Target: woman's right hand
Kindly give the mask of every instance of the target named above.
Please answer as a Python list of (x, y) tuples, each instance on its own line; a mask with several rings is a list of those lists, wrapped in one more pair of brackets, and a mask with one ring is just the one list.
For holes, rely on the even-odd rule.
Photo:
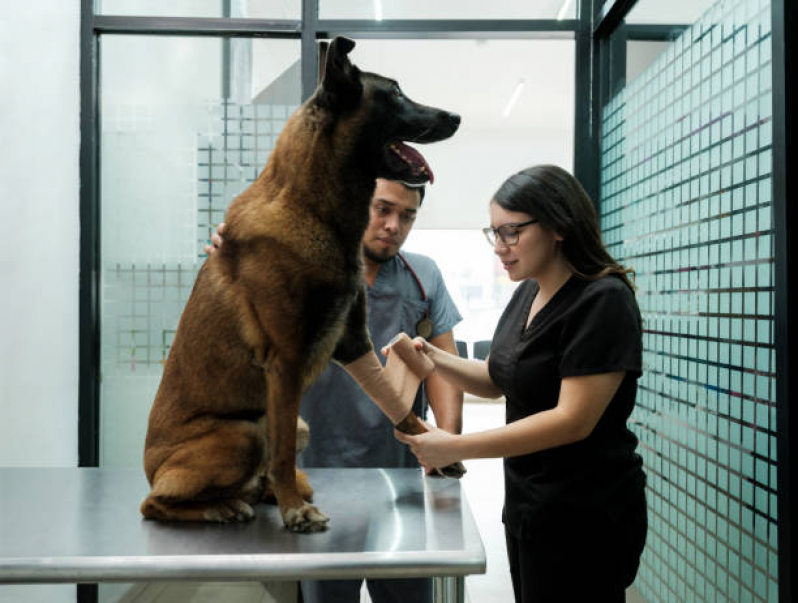
[(498, 398), (504, 394), (492, 381), (489, 374), (487, 362), (480, 360), (471, 360), (463, 358), (456, 354), (448, 352), (439, 348), (420, 337), (416, 337), (412, 341), (414, 348), (432, 362), (438, 375), (442, 376), (445, 380), (466, 392), (485, 398)]
[(218, 225), (216, 230), (211, 236), (211, 245), (206, 245), (204, 249), (205, 249), (206, 254), (211, 255), (217, 250), (220, 249), (223, 243), (223, 237), (222, 237), (225, 226), (224, 221)]
[(434, 361), (432, 357), (434, 353), (437, 348), (424, 338), (419, 336), (413, 338), (412, 343), (414, 347), (432, 360)]
[[(434, 365), (433, 350), (438, 349), (421, 337), (417, 337), (409, 341), (413, 350), (426, 359), (428, 359)], [(403, 338), (408, 341), (409, 337), (404, 333), (400, 333), (390, 342), (380, 350), (382, 355), (387, 358), (392, 351), (392, 349), (398, 339)], [(404, 361), (409, 362), (407, 358)]]

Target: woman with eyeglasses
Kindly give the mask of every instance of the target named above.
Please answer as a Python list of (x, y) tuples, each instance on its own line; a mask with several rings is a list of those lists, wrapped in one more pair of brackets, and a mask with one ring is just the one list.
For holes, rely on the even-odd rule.
[(491, 226), (484, 231), (511, 280), (520, 282), (496, 328), (487, 360), (466, 360), (416, 339), (416, 347), (434, 362), (438, 374), (467, 392), (484, 398), (506, 397), (506, 426), (492, 430), (456, 435), (430, 426), (430, 432), (413, 437), (396, 432), (396, 437), (409, 445), (422, 464), (433, 468), (464, 459), (504, 457), (505, 499), (503, 518), (515, 601), (624, 601), (626, 588), (635, 578), (647, 531), (645, 479), (641, 458), (635, 451), (638, 441), (626, 424), (634, 406), (642, 362), (641, 319), (629, 270), (614, 260), (602, 244), (596, 213), (585, 191), (574, 177), (559, 167), (544, 165), (523, 170), (506, 180), (490, 202)]

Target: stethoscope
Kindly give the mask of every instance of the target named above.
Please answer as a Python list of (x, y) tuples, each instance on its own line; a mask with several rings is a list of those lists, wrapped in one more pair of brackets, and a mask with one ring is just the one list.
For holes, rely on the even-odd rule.
[[(434, 326), (430, 318), (428, 304), (425, 304), (424, 316), (416, 323), (416, 331), (417, 335), (425, 339), (429, 339), (433, 332)], [(397, 253), (398, 257), (400, 258), (412, 275), (419, 289), (422, 298), (422, 302), (427, 302), (427, 298), (425, 290), (418, 276), (410, 264), (401, 253)]]

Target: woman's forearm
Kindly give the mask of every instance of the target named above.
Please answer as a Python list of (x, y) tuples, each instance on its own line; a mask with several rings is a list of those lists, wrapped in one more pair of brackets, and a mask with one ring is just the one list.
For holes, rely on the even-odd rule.
[(484, 458), (514, 457), (574, 442), (585, 437), (579, 421), (556, 408), (537, 413), (501, 427), (489, 430), (457, 435), (435, 428), (425, 433), (413, 436), (395, 431), (395, 437), (410, 446), (412, 451), (423, 465), (433, 467), (442, 467), (461, 460)]
[[(425, 386), (430, 406), (433, 412), (437, 426), (451, 433), (459, 434), (462, 430), (463, 390), (436, 373), (432, 373), (426, 378)], [(449, 331), (431, 339), (430, 343), (447, 352), (456, 354), (457, 350), (453, 332)]]
[(487, 362), (480, 360), (469, 360), (427, 344), (424, 350), (436, 366), (436, 373), (457, 387), (475, 396), (486, 398), (499, 398), (503, 393), (492, 381), (489, 376)]
[(584, 436), (577, 423), (564, 416), (560, 410), (555, 408), (533, 415), (494, 429), (465, 434), (459, 437), (456, 444), (456, 455), (459, 460), (485, 458), (511, 457), (528, 454), (572, 443), (581, 440)]
[(455, 443), (457, 460), (475, 458), (513, 457), (553, 448), (579, 441), (590, 435), (616, 393), (625, 375), (623, 371), (566, 378), (562, 381), (557, 407), (533, 414), (496, 429), (466, 434), (458, 438)]

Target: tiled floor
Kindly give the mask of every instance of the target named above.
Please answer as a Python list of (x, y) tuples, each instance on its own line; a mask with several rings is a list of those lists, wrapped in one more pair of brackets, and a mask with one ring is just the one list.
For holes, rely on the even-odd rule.
[(283, 603), (296, 601), (297, 585), (292, 582), (273, 583), (266, 585), (259, 583), (193, 583), (152, 583), (133, 586), (119, 599), (100, 598), (100, 602), (133, 603)]
[[(466, 461), (467, 472), (463, 479), (463, 487), (485, 547), (487, 559), (487, 574), (466, 577), (466, 600), (470, 603), (505, 603), (513, 601), (513, 595), (505, 546), (501, 514), (504, 492), (502, 459), (483, 459)], [(463, 415), (463, 432), (481, 431), (504, 425), (504, 406), (502, 402), (467, 399)]]

